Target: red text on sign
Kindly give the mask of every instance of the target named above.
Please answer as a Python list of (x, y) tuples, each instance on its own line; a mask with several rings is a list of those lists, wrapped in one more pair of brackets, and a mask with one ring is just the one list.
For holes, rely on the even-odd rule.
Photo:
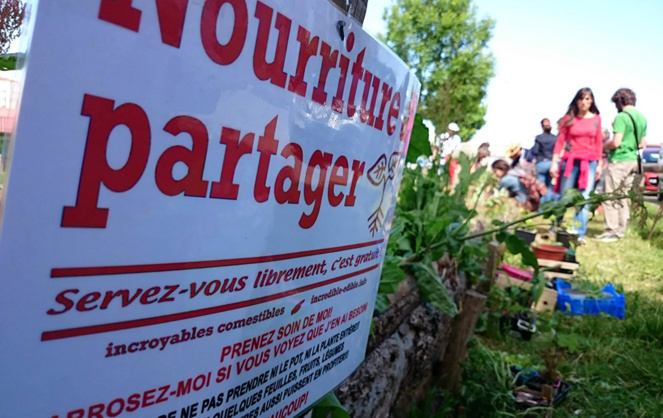
[[(354, 62), (339, 49), (334, 50), (330, 44), (301, 25), (294, 27), (290, 18), (262, 2), (257, 0), (253, 17), (258, 20), (253, 49), (253, 72), (257, 78), (303, 97), (309, 97), (312, 101), (352, 118), (358, 113), (361, 122), (382, 132), (385, 126), (388, 135), (394, 134), (401, 109), (401, 94), (364, 66), (365, 48), (358, 52)], [(228, 66), (234, 63), (245, 50), (250, 50), (251, 45), (247, 43), (250, 14), (246, 0), (205, 0), (200, 21), (192, 25), (185, 25), (188, 0), (157, 0), (157, 11), (162, 40), (165, 44), (179, 49), (184, 27), (199, 27), (200, 41), (207, 56), (213, 62), (221, 66)], [(133, 6), (132, 0), (100, 0), (99, 19), (138, 33), (143, 13)], [(314, 65), (308, 65), (319, 56), (320, 60), (316, 86), (311, 89), (305, 79)], [(327, 84), (334, 85), (329, 79), (330, 70), (338, 68), (339, 72), (335, 96), (328, 101)], [(288, 52), (296, 54), (297, 60), (295, 73), (289, 76), (285, 71), (285, 63)], [(221, 43), (218, 38), (217, 27), (226, 25), (232, 28), (229, 39)], [(354, 50), (355, 33), (349, 33), (345, 46), (350, 54)], [(290, 36), (295, 37), (299, 48), (296, 52), (288, 50)], [(276, 43), (275, 55), (267, 62), (267, 46)], [(382, 77), (387, 79), (394, 78), (390, 74)], [(224, 9), (233, 13), (223, 13)]]
[[(168, 148), (157, 158), (154, 181), (158, 189), (166, 196), (178, 195), (231, 200), (237, 200), (240, 186), (235, 175), (239, 160), (257, 154), (258, 160), (253, 187), (254, 198), (259, 204), (272, 199), (279, 204), (298, 204), (302, 198), (310, 208), (309, 213), (303, 212), (298, 225), (305, 229), (311, 228), (317, 220), (325, 196), (331, 207), (355, 205), (357, 184), (365, 169), (365, 162), (354, 160), (350, 163), (344, 155), (337, 156), (319, 149), (314, 150), (305, 162), (303, 148), (295, 142), (282, 145), (275, 136), (278, 116), (265, 125), (263, 133), (256, 139), (256, 134), (251, 132), (244, 133), (229, 127), (222, 127), (219, 141), (226, 147), (217, 181), (210, 183), (202, 178), (207, 161), (209, 135), (204, 123), (190, 116), (176, 116), (167, 122), (163, 130), (171, 135), (188, 134), (192, 142), (191, 148), (178, 145)], [(99, 208), (99, 197), (102, 187), (117, 193), (128, 192), (144, 177), (150, 155), (150, 150), (153, 139), (147, 114), (139, 105), (131, 103), (116, 106), (113, 100), (86, 94), (84, 98), (82, 114), (90, 118), (89, 128), (75, 205), (63, 208), (62, 227), (106, 228), (110, 208)], [(111, 133), (117, 126), (127, 126), (131, 134), (131, 149), (123, 168), (113, 170), (108, 161), (108, 146)], [(188, 169), (187, 175), (177, 181), (173, 176), (173, 170), (176, 163), (183, 163)], [(273, 184), (267, 184), (268, 172), (278, 164), (282, 165)]]

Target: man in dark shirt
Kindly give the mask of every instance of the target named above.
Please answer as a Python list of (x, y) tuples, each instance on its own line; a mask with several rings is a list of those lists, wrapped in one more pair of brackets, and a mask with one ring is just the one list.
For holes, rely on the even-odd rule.
[(536, 161), (536, 165), (537, 179), (546, 186), (549, 192), (542, 202), (552, 200), (554, 197), (552, 183), (552, 177), (549, 172), (550, 170), (553, 151), (557, 138), (558, 137), (550, 132), (552, 130), (549, 118), (544, 118), (541, 122), (543, 133), (535, 137), (535, 143), (531, 151), (532, 152), (532, 156)]

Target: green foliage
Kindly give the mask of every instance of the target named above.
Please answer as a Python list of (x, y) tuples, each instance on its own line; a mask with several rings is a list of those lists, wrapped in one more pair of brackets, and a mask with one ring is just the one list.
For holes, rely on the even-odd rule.
[[(555, 410), (555, 416), (575, 416), (575, 411), (582, 410), (584, 416), (663, 416), (662, 384), (663, 363), (648, 367), (649, 359), (663, 356), (663, 299), (656, 292), (644, 298), (638, 293), (627, 295), (627, 317), (622, 321), (605, 315), (597, 316), (570, 317), (558, 312), (537, 315), (538, 332), (529, 343), (495, 332), (501, 313), (522, 311), (541, 295), (544, 279), (531, 249), (507, 229), (530, 223), (535, 217), (552, 218), (564, 215), (570, 207), (586, 204), (594, 204), (623, 197), (625, 192), (609, 195), (593, 195), (587, 200), (574, 191), (567, 193), (560, 202), (547, 204), (541, 213), (534, 213), (515, 220), (494, 220), (492, 229), (470, 234), (470, 222), (477, 214), (476, 207), (484, 187), (491, 185), (481, 172), (469, 175), (470, 161), (463, 155), (458, 159), (462, 167), (458, 184), (453, 188), (448, 184), (446, 171), (437, 176), (437, 166), (427, 172), (418, 169), (405, 172), (387, 251), (389, 255), (383, 289), (392, 289), (401, 276), (396, 274), (396, 266), (409, 270), (416, 278), (423, 295), (443, 312), (453, 314), (457, 309), (446, 293), (445, 280), (436, 269), (434, 261), (449, 258), (455, 273), (464, 273), (472, 284), (481, 278), (481, 266), (485, 258), (484, 239), (495, 238), (506, 245), (510, 258), (517, 258), (519, 264), (532, 267), (535, 271), (533, 291), (491, 289), (488, 302), (489, 311), (483, 314), (477, 329), (485, 332), (484, 345), (472, 348), (464, 365), (462, 389), (456, 393), (445, 393), (442, 401), (428, 398), (424, 405), (414, 409), (412, 416), (453, 416), (462, 405), (466, 416), (531, 416), (546, 409), (515, 410), (512, 393), (513, 377), (507, 366), (517, 365), (539, 371), (543, 376), (562, 377), (573, 386), (568, 400)], [(641, 199), (641, 194), (628, 192), (641, 222), (628, 240), (605, 246), (591, 242), (578, 250), (584, 265), (575, 284), (590, 294), (610, 280), (622, 291), (644, 286), (647, 290), (663, 291), (663, 225), (653, 232), (653, 241), (646, 242), (638, 238), (650, 230), (645, 220), (651, 217)], [(633, 389), (638, 396), (630, 396), (619, 388)]]
[(316, 403), (312, 408), (312, 418), (328, 418), (331, 411), (331, 418), (350, 418), (350, 414), (342, 405), (334, 393), (330, 392)]
[(428, 157), (432, 154), (431, 146), (429, 140), (429, 130), (424, 124), (422, 114), (416, 113), (410, 140), (406, 157), (406, 163), (415, 163), (420, 155)]
[(387, 255), (384, 262), (381, 280), (379, 286), (379, 293), (384, 294), (391, 294), (396, 292), (399, 284), (406, 275), (399, 265), (399, 259), (391, 255)]
[[(508, 357), (510, 364), (543, 372), (553, 366), (572, 387), (567, 400), (555, 408), (554, 417), (569, 417), (581, 416), (609, 417), (636, 416), (648, 417), (663, 416), (663, 401), (660, 395), (663, 391), (663, 363), (655, 360), (663, 357), (663, 234), (663, 225), (658, 226), (651, 241), (643, 240), (641, 235), (648, 233), (651, 226), (632, 223), (626, 237), (615, 243), (607, 244), (590, 241), (576, 251), (582, 266), (573, 283), (575, 287), (591, 294), (610, 282), (626, 295), (626, 317), (621, 320), (606, 315), (592, 316), (568, 316), (559, 312), (539, 315), (536, 322), (540, 332), (529, 342), (487, 332), (480, 339), (487, 349)], [(498, 289), (490, 293), (489, 304), (491, 310), (502, 310), (508, 301), (504, 291)], [(602, 232), (602, 216), (598, 215), (589, 224), (589, 235)], [(483, 416), (483, 411), (468, 409), (467, 416)], [(644, 205), (650, 216), (658, 209), (656, 205)], [(510, 414), (512, 410), (508, 406), (501, 412), (505, 415)]]
[[(461, 168), (458, 184), (453, 189), (448, 183), (448, 174), (437, 175), (437, 166), (427, 172), (419, 168), (404, 171), (389, 242), (378, 295), (393, 293), (403, 276), (397, 273), (398, 268), (404, 269), (416, 277), (418, 286), (424, 298), (443, 313), (453, 315), (457, 314), (457, 309), (446, 288), (444, 280), (434, 266), (434, 262), (446, 255), (454, 257), (456, 264), (449, 274), (454, 278), (461, 272), (472, 283), (480, 279), (483, 263), (487, 254), (483, 240), (462, 240), (469, 233), (469, 221), (476, 216), (476, 211), (468, 206), (466, 198), (473, 183), (477, 183), (484, 173), (484, 168), (470, 174), (471, 161), (463, 154), (459, 160)], [(386, 298), (380, 295), (375, 307), (379, 310), (386, 308)]]
[(506, 236), (505, 242), (507, 250), (512, 254), (517, 255), (521, 255), (523, 264), (534, 268), (538, 270), (539, 265), (535, 255), (530, 247), (526, 243), (526, 242), (517, 236), (512, 234)]
[[(558, 202), (545, 206), (542, 212), (529, 214), (522, 218), (508, 222), (497, 220), (491, 221), (494, 228), (470, 235), (470, 221), (477, 216), (476, 208), (485, 190), (493, 184), (483, 168), (471, 172), (472, 161), (463, 153), (457, 158), (460, 168), (457, 184), (451, 188), (445, 166), (440, 169), (436, 166), (427, 171), (419, 167), (404, 172), (387, 249), (387, 257), (375, 309), (381, 311), (389, 305), (385, 294), (393, 293), (404, 276), (397, 271), (399, 267), (413, 274), (424, 298), (445, 314), (454, 315), (458, 312), (455, 304), (448, 294), (445, 279), (455, 280), (460, 275), (466, 277), (470, 286), (483, 278), (483, 266), (487, 253), (485, 240), (494, 239), (505, 244), (509, 253), (518, 257), (519, 263), (534, 270), (533, 289), (523, 295), (514, 295), (519, 301), (504, 308), (510, 311), (521, 310), (530, 304), (525, 302), (525, 297), (537, 302), (543, 292), (545, 281), (533, 251), (522, 239), (508, 232), (508, 228), (523, 224), (530, 224), (535, 217), (552, 218), (564, 215), (569, 207), (604, 201), (617, 196), (593, 195), (586, 200), (576, 191), (571, 190)], [(442, 277), (436, 268), (446, 255), (450, 264), (446, 268), (451, 269)], [(507, 304), (511, 295), (506, 295), (501, 305)]]
[(398, 285), (405, 277), (405, 272), (399, 265), (400, 259), (388, 254), (387, 254), (384, 261), (377, 296), (375, 309), (379, 312), (383, 311), (389, 306), (389, 301), (386, 295), (395, 293), (398, 289)]
[(523, 229), (521, 230), (531, 231), (536, 233), (537, 231), (536, 225), (535, 225), (533, 220), (532, 219), (528, 219), (528, 220), (521, 222), (517, 227), (517, 229)]
[[(450, 296), (440, 276), (434, 270), (431, 266), (424, 262), (415, 264), (415, 276), (417, 279), (418, 286), (421, 291), (423, 297), (437, 309), (441, 312), (454, 317), (458, 313), (457, 306)], [(424, 259), (428, 262), (427, 258)]]
[(556, 337), (556, 342), (559, 347), (565, 348), (571, 353), (576, 353), (579, 343), (579, 337), (575, 334), (571, 333), (571, 334), (558, 333), (555, 337)]
[(434, 387), (428, 391), (424, 400), (420, 405), (414, 405), (409, 415), (412, 418), (477, 417), (487, 418), (498, 417), (528, 417), (543, 408), (533, 408), (526, 410), (517, 410), (512, 392), (516, 376), (510, 371), (510, 365), (517, 361), (522, 362), (523, 357), (510, 356), (505, 353), (489, 349), (476, 339), (469, 342), (468, 356), (463, 363), (463, 370), (462, 387), (460, 391), (454, 392), (444, 391)]
[(385, 13), (388, 31), (384, 40), (415, 72), (422, 84), (421, 110), (425, 118), (431, 119), (437, 127), (446, 127), (452, 120), (460, 125), (460, 136), (468, 140), (484, 123), (486, 108), (482, 103), (490, 79), (493, 75), (494, 59), (486, 49), (495, 22), (490, 19), (478, 19), (476, 11), (470, 0), (397, 0), (394, 6)]
[[(451, 406), (446, 402), (448, 399), (442, 390), (436, 387), (433, 387), (427, 391), (426, 395), (421, 405), (413, 405), (409, 415), (410, 418), (448, 418), (453, 411)], [(443, 403), (440, 405), (439, 399), (443, 398)]]
[[(510, 367), (506, 354), (488, 349), (475, 340), (469, 348), (467, 357), (463, 364), (463, 383), (459, 395), (458, 403), (465, 407), (469, 416), (494, 417), (503, 416), (507, 413), (516, 413), (512, 390), (515, 378), (511, 372)], [(473, 415), (472, 411), (481, 415)]]
[(0, 54), (0, 71), (8, 71), (17, 69), (18, 54)]

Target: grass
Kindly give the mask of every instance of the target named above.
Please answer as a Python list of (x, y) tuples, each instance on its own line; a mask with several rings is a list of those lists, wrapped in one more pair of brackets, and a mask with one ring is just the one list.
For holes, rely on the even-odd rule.
[[(559, 312), (539, 317), (539, 326), (543, 331), (528, 342), (503, 335), (495, 331), (480, 334), (477, 338), (480, 345), (498, 354), (510, 363), (539, 370), (543, 369), (542, 351), (553, 345), (552, 334), (547, 329), (554, 328), (557, 335), (557, 348), (563, 355), (558, 369), (572, 388), (567, 399), (554, 410), (554, 417), (663, 417), (663, 225), (658, 225), (651, 241), (645, 240), (658, 205), (648, 204), (649, 224), (642, 226), (631, 224), (625, 238), (615, 243), (599, 243), (588, 240), (588, 244), (577, 249), (577, 257), (581, 265), (577, 280), (587, 285), (601, 285), (612, 283), (626, 295), (626, 317), (622, 320), (605, 315), (597, 316), (565, 316)], [(484, 377), (468, 376), (464, 383), (465, 397), (471, 397), (472, 393), (467, 394), (481, 380), (493, 379), (488, 365)], [(598, 235), (603, 229), (603, 218), (599, 215), (590, 222), (588, 236)], [(517, 412), (491, 402), (485, 408), (495, 407), (495, 416), (511, 416)], [(478, 369), (475, 363), (485, 362), (485, 355), (477, 358), (471, 351), (465, 365), (472, 370)], [(492, 416), (486, 411), (473, 411), (468, 407), (466, 416)], [(573, 342), (560, 348), (560, 336)]]

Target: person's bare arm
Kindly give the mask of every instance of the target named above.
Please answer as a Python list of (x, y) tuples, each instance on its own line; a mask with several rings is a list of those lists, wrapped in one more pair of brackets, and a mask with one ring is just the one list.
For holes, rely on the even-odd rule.
[(612, 140), (609, 141), (604, 145), (604, 149), (609, 150), (613, 150), (619, 148), (622, 142), (623, 138), (623, 133), (615, 132), (613, 136)]
[(549, 172), (553, 178), (557, 178), (559, 175), (559, 164), (560, 158), (559, 154), (553, 154), (552, 158), (551, 165)]

